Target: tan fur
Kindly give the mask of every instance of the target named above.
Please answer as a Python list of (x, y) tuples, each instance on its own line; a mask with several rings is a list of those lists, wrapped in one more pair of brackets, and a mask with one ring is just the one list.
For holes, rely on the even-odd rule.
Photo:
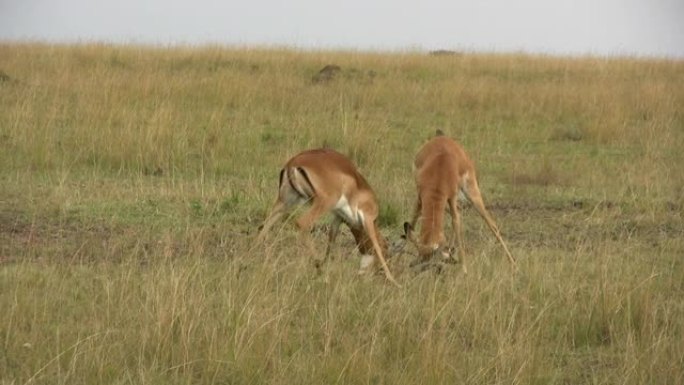
[[(316, 220), (326, 213), (331, 212), (335, 213), (335, 220), (330, 229), (326, 254), (326, 259), (338, 233), (340, 223), (345, 222), (351, 230), (360, 252), (367, 255), (375, 254), (380, 262), (388, 280), (397, 285), (386, 263), (387, 247), (386, 242), (379, 232), (375, 223), (379, 210), (373, 190), (351, 161), (343, 155), (331, 149), (317, 149), (302, 152), (290, 159), (282, 169), (278, 197), (257, 238), (257, 242), (262, 242), (265, 235), (277, 220), (293, 206), (304, 203), (310, 203), (309, 209), (295, 221), (311, 250), (316, 253), (309, 235), (310, 230)], [(348, 204), (348, 211), (341, 210), (337, 206), (343, 196)], [(344, 216), (350, 212), (353, 217)]]
[[(460, 145), (452, 139), (441, 135), (439, 131), (436, 136), (423, 145), (417, 154), (415, 160), (415, 177), (418, 193), (413, 216), (411, 222), (405, 225), (408, 239), (415, 243), (418, 249), (420, 257), (424, 260), (428, 260), (437, 252), (443, 252), (447, 246), (444, 233), (444, 210), (448, 207), (452, 220), (452, 224), (460, 253), (463, 270), (467, 272), (460, 216), (457, 205), (458, 195), (461, 191), (472, 203), (477, 211), (485, 221), (492, 232), (503, 247), (510, 262), (515, 266), (516, 262), (510, 253), (500, 234), (499, 230), (484, 205), (477, 181), (474, 165)], [(420, 216), (422, 218), (420, 234), (417, 240), (411, 232)]]

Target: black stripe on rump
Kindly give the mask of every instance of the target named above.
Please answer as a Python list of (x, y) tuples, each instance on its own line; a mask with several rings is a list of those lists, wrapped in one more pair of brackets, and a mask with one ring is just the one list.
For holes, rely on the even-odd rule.
[(316, 191), (308, 175), (305, 170), (301, 167), (297, 167), (297, 170), (302, 174), (310, 189), (314, 196), (316, 195)]
[(287, 169), (287, 175), (286, 177), (291, 189), (297, 193), (300, 197), (308, 200), (310, 197), (302, 191), (301, 190), (294, 181), (295, 177), (297, 177), (293, 174), (297, 172), (298, 171), (294, 168), (291, 168)]

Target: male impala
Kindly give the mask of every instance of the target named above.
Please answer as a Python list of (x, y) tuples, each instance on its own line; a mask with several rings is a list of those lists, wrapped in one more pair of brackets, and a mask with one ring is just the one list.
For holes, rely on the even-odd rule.
[(348, 225), (355, 239), (358, 248), (362, 255), (360, 273), (364, 273), (372, 269), (375, 264), (375, 256), (377, 256), (388, 280), (398, 286), (391, 273), (384, 258), (387, 248), (386, 243), (377, 229), (375, 222), (379, 212), (374, 193), (370, 186), (351, 161), (343, 155), (331, 149), (316, 149), (302, 152), (289, 160), (280, 172), (279, 190), (278, 197), (258, 236), (257, 241), (262, 241), (265, 235), (279, 218), (295, 205), (310, 203), (311, 207), (296, 222), (311, 250), (315, 251), (309, 232), (315, 221), (322, 215), (329, 212), (334, 213), (334, 221), (329, 231), (326, 259), (339, 231), (339, 227), (342, 222)]
[[(420, 258), (423, 262), (427, 262), (434, 254), (444, 257), (450, 257), (445, 242), (443, 227), (445, 206), (448, 206), (451, 215), (452, 223), (461, 257), (462, 269), (467, 272), (460, 216), (457, 205), (457, 199), (460, 192), (471, 201), (475, 208), (503, 247), (511, 263), (515, 266), (515, 261), (504, 242), (494, 221), (485, 208), (478, 185), (474, 166), (460, 145), (455, 141), (445, 136), (439, 129), (437, 135), (426, 143), (419, 151), (415, 160), (415, 176), (418, 194), (412, 221), (404, 224), (406, 236), (417, 246)], [(419, 217), (422, 217), (420, 237), (417, 241), (413, 235), (412, 231)]]

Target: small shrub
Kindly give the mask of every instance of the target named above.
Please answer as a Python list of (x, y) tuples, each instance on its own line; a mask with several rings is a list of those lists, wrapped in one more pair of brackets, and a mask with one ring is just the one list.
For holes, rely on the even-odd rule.
[(241, 202), (241, 198), (238, 193), (233, 192), (229, 197), (224, 198), (219, 205), (218, 213), (223, 214), (231, 213), (235, 211), (239, 206)]
[(388, 203), (385, 203), (380, 205), (380, 212), (378, 218), (378, 225), (382, 227), (396, 227), (400, 222), (400, 214), (398, 209), (394, 206)]
[(577, 142), (582, 140), (587, 136), (583, 128), (577, 125), (562, 125), (556, 127), (551, 135), (550, 139), (556, 141), (570, 141)]

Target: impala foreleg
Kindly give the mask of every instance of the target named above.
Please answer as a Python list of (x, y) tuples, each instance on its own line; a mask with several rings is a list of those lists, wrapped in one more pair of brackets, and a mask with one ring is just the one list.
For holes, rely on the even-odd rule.
[[(457, 198), (452, 198), (448, 200), (448, 203), (452, 221), (452, 227), (456, 238), (457, 246), (459, 250), (460, 260), (463, 272), (467, 274), (466, 255), (464, 244), (462, 226), (460, 213), (457, 206)], [(453, 259), (453, 256), (449, 256)]]
[(413, 229), (415, 228), (417, 221), (420, 216), (422, 207), (420, 197), (416, 200), (416, 202), (414, 206), (414, 210), (410, 224), (410, 228)]
[[(308, 211), (298, 218), (296, 222), (297, 226), (306, 245), (314, 258), (319, 255), (310, 233), (314, 223), (324, 214), (330, 209), (319, 200), (313, 200), (312, 204)], [(317, 259), (315, 263), (318, 267), (322, 263)]]

